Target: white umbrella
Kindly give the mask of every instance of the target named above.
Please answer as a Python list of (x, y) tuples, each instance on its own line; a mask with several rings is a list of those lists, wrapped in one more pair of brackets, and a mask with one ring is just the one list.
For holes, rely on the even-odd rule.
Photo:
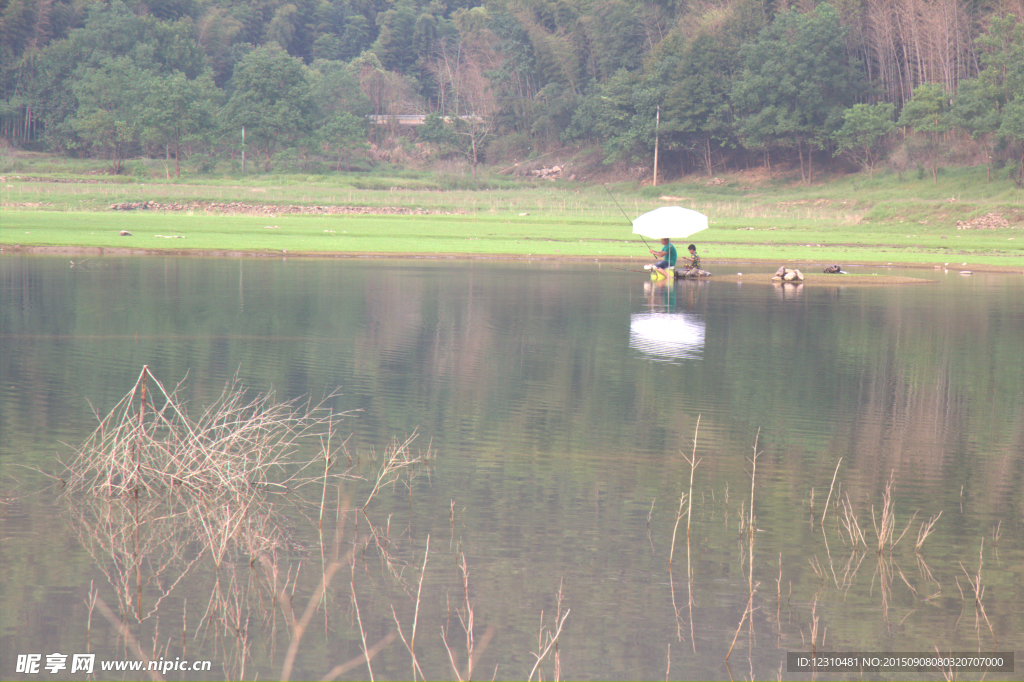
[(701, 213), (690, 209), (677, 206), (668, 206), (659, 208), (643, 214), (632, 221), (633, 233), (657, 239), (665, 238), (676, 239), (683, 239), (708, 228), (708, 217)]
[(705, 322), (699, 317), (682, 313), (639, 313), (631, 315), (630, 338), (629, 346), (649, 356), (664, 358), (695, 359), (702, 357), (705, 334)]

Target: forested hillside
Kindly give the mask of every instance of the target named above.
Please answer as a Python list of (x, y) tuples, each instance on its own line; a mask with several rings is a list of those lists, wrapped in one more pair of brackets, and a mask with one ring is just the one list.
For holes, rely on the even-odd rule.
[[(596, 147), (605, 161), (652, 171), (655, 157), (667, 175), (788, 164), (806, 180), (839, 158), (870, 173), (883, 161), (895, 169), (934, 173), (944, 164), (982, 163), (1024, 182), (1024, 0), (835, 0), (829, 3), (746, 0), (154, 0), (0, 0), (0, 137), (19, 148), (106, 159), (120, 173), (126, 160), (142, 156), (165, 159), (175, 171), (203, 172), (223, 165), (255, 171), (358, 169), (383, 161), (408, 164), (419, 158), (460, 157), (469, 163), (508, 163), (569, 146)], [(403, 125), (399, 115), (419, 115), (418, 125)]]

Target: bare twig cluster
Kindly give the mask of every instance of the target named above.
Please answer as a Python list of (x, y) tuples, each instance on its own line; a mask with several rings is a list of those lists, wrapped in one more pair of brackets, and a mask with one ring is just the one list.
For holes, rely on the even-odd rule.
[(178, 393), (179, 386), (169, 392), (145, 365), (135, 385), (100, 422), (93, 434), (76, 450), (64, 480), (72, 490), (115, 495), (148, 491), (226, 496), (242, 500), (258, 490), (289, 491), (319, 478), (304, 473), (314, 460), (295, 462), (292, 456), (304, 440), (320, 440), (325, 462), (331, 463), (333, 445), (330, 441), (339, 416), (325, 406), (334, 394), (325, 396), (319, 404), (294, 400), (276, 403), (274, 392), (252, 397), (236, 377), (197, 419), (190, 418)]
[[(877, 550), (879, 554), (883, 553), (887, 546), (891, 549), (895, 547), (906, 533), (917, 514), (916, 510), (900, 535), (893, 540), (895, 525), (894, 505), (892, 495), (892, 487), (895, 475), (891, 475), (884, 492), (880, 519), (876, 521), (874, 507), (871, 508), (873, 524), (878, 541)], [(922, 544), (925, 538), (921, 538)]]
[(431, 460), (433, 456), (429, 447), (426, 453), (413, 454), (411, 448), (419, 433), (415, 430), (403, 442), (394, 437), (380, 458), (381, 462), (377, 471), (374, 485), (361, 509), (364, 511), (373, 499), (383, 488), (396, 483), (403, 473), (409, 472), (414, 465), (423, 463)]

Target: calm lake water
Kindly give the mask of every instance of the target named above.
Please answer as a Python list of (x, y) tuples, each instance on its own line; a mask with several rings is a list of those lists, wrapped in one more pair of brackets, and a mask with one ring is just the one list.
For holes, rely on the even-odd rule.
[[(95, 653), (94, 679), (150, 679), (149, 673), (101, 672), (101, 661), (211, 661), (209, 672), (167, 671), (166, 679), (369, 679), (362, 649), (379, 647), (370, 663), (374, 679), (545, 679), (813, 679), (787, 668), (787, 652), (1016, 653), (1016, 672), (987, 673), (985, 679), (1020, 679), (1024, 633), (1024, 277), (921, 270), (859, 269), (926, 278), (933, 283), (893, 286), (806, 286), (799, 290), (721, 280), (652, 286), (646, 275), (610, 265), (308, 259), (0, 257), (0, 543), (0, 678), (87, 679), (70, 671), (72, 654)], [(175, 386), (195, 417), (236, 377), (249, 389), (283, 400), (341, 392), (326, 404), (344, 416), (335, 440), (345, 440), (329, 480), (289, 494), (266, 493), (245, 511), (217, 505), (197, 509), (144, 493), (137, 502), (58, 491), (59, 465), (133, 386), (145, 364), (167, 388)], [(371, 495), (390, 442), (416, 436), (407, 451), (426, 460), (402, 470), (392, 484)], [(814, 679), (945, 679), (940, 672), (816, 673)], [(888, 501), (895, 534), (880, 555), (877, 534)], [(18, 673), (19, 655), (41, 654), (40, 673)], [(66, 654), (68, 669), (47, 672), (47, 655)], [(931, 532), (917, 548), (923, 525), (937, 517)], [(295, 457), (317, 457), (312, 442)]]

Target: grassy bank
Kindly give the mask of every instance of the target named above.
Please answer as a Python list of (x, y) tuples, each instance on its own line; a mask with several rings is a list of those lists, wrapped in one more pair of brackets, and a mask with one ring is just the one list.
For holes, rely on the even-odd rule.
[[(501, 175), (478, 180), (416, 174), (381, 176), (272, 176), (197, 178), (176, 182), (150, 178), (63, 173), (46, 166), (44, 173), (25, 168), (4, 175), (0, 188), (3, 211), (0, 241), (5, 247), (125, 249), (133, 253), (198, 251), (225, 253), (368, 254), (387, 256), (531, 257), (595, 260), (649, 259), (644, 242), (632, 234), (628, 219), (659, 206), (677, 203), (708, 214), (712, 227), (695, 238), (706, 261), (751, 260), (844, 263), (869, 262), (922, 264), (965, 263), (972, 267), (1024, 269), (1024, 194), (1007, 182), (987, 182), (983, 168), (940, 173), (938, 185), (925, 178), (879, 174), (873, 179), (853, 175), (808, 187), (766, 177), (734, 176), (709, 185), (705, 177), (653, 187), (622, 183), (608, 186), (569, 182), (513, 181)], [(111, 211), (113, 204), (157, 202), (156, 210)], [(359, 207), (357, 212), (315, 216), (313, 208)], [(974, 229), (957, 229), (959, 220)], [(407, 214), (382, 215), (385, 210)]]

